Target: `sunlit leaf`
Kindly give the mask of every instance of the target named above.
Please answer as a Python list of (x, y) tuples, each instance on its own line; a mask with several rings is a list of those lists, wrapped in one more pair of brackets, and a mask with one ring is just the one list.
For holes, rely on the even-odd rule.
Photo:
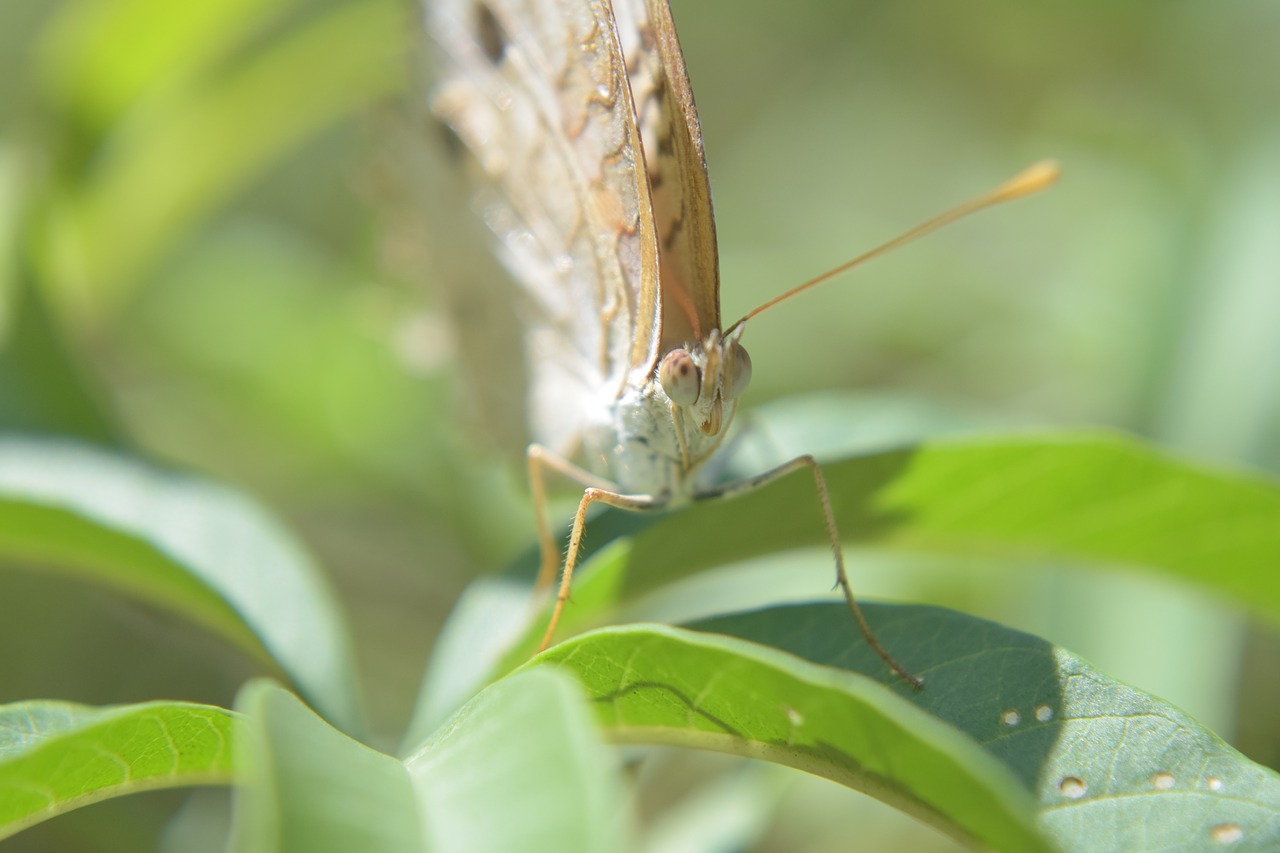
[[(66, 121), (81, 130), (102, 130), (148, 92), (165, 96), (180, 91), (248, 35), (295, 4), (295, 0), (189, 0), (179, 6), (159, 0), (78, 0), (61, 4), (43, 34), (38, 60), (46, 92), (67, 112)], [(119, 50), (121, 43), (130, 45), (127, 51)]]
[(273, 160), (335, 120), (395, 89), (400, 79), (396, 44), (405, 24), (403, 8), (387, 0), (343, 4), (287, 34), (197, 91), (129, 121), (95, 160), (93, 172), (63, 196), (50, 221), (48, 256), (55, 266), (49, 277), (67, 303), (80, 311), (112, 305), (138, 283), (147, 265), (167, 249), (192, 225), (235, 194)]
[(156, 702), (102, 709), (62, 702), (33, 701), (0, 706), (0, 839), (41, 821), (85, 805), (118, 796), (150, 790), (231, 782), (232, 742), (237, 720), (225, 709), (185, 703)]
[(469, 702), (407, 758), (406, 763), (424, 813), (432, 849), (445, 853), (502, 853), (507, 850), (590, 853), (606, 850), (625, 850), (629, 824), (614, 756), (602, 744), (579, 688), (567, 677), (554, 672), (534, 671), (519, 674), (490, 686)]
[(553, 648), (538, 659), (573, 669), (595, 703), (598, 721), (615, 740), (630, 743), (660, 743), (708, 749), (776, 762), (819, 774), (867, 792), (932, 823), (950, 834), (1004, 850), (1050, 850), (1034, 827), (1035, 803), (1006, 766), (976, 743), (875, 681), (738, 640), (661, 626), (639, 625), (594, 631)]
[[(829, 463), (823, 467), (844, 541), (932, 553), (1059, 557), (1108, 565), (1150, 566), (1230, 596), (1249, 607), (1280, 615), (1280, 578), (1268, 569), (1280, 562), (1280, 487), (1254, 476), (1196, 466), (1120, 436), (1084, 433), (948, 440)], [(732, 501), (706, 502), (666, 517), (636, 536), (626, 582), (630, 590), (649, 589), (675, 575), (782, 549), (822, 543), (825, 539), (811, 478), (798, 474)], [(706, 531), (733, 531), (721, 536)]]
[(696, 624), (700, 633), (645, 625), (601, 629), (566, 642), (539, 657), (574, 669), (596, 702), (598, 718), (613, 738), (621, 741), (695, 746), (790, 764), (865, 791), (950, 831), (1002, 850), (1037, 849), (1039, 832), (1065, 850), (1183, 849), (1190, 838), (1200, 848), (1236, 833), (1258, 850), (1280, 843), (1280, 776), (1248, 760), (1171, 705), (1106, 677), (1073, 655), (1044, 641), (970, 616), (930, 607), (871, 605), (867, 611), (878, 635), (911, 670), (925, 676), (925, 689), (916, 693), (894, 677), (859, 637), (847, 611), (841, 605), (802, 605), (738, 614)]
[[(1169, 703), (1109, 678), (1070, 652), (1031, 635), (959, 613), (931, 607), (871, 605), (869, 614), (882, 640), (927, 680), (925, 690), (905, 694), (912, 703), (966, 733), (1012, 770), (1038, 802), (1040, 828), (1065, 850), (1187, 849), (1211, 846), (1237, 827), (1251, 849), (1267, 849), (1280, 843), (1280, 775), (1251, 761)], [(901, 691), (876, 655), (855, 636), (846, 610), (837, 604), (782, 607), (706, 620), (692, 627), (761, 642), (813, 662), (864, 673)]]
[[(1139, 566), (1163, 570), (1270, 613), (1280, 613), (1280, 578), (1266, 569), (1280, 562), (1280, 488), (1253, 476), (1201, 469), (1119, 437), (1083, 433), (1063, 436), (949, 440), (831, 462), (823, 467), (843, 541), (920, 553), (1064, 558), (1099, 567)], [(735, 499), (701, 502), (658, 517), (609, 511), (588, 529), (587, 543), (608, 546), (575, 575), (572, 601), (561, 620), (560, 637), (608, 619), (622, 602), (698, 571), (752, 557), (827, 541), (811, 478), (800, 473)], [(497, 671), (517, 666), (535, 650), (545, 623), (534, 619)]]
[(121, 443), (120, 434), (97, 394), (90, 387), (81, 367), (77, 365), (47, 306), (31, 270), (25, 244), (30, 223), (28, 176), (24, 174), (22, 158), (13, 150), (0, 145), (0, 430), (52, 433), (109, 445)]
[(301, 549), (259, 506), (229, 489), (125, 457), (68, 442), (10, 437), (0, 438), (0, 557), (92, 579), (184, 614), (262, 658), (270, 658), (327, 714), (344, 727), (360, 725), (352, 658), (343, 621), (319, 571)]
[(245, 689), (237, 706), (248, 716), (252, 737), (244, 742), (234, 851), (296, 850), (319, 853), (431, 851), (437, 853), (497, 853), (501, 851), (623, 851), (627, 824), (614, 759), (600, 740), (578, 688), (564, 675), (542, 669), (505, 679), (480, 693), (402, 762), (371, 750), (325, 724), (292, 695), (263, 681)]
[(407, 774), (398, 759), (370, 749), (328, 725), (294, 695), (268, 681), (255, 681), (244, 687), (236, 706), (246, 717), (246, 734), (236, 752), (239, 784), (231, 849), (238, 853), (279, 851), (397, 853), (424, 851), (417, 812)]

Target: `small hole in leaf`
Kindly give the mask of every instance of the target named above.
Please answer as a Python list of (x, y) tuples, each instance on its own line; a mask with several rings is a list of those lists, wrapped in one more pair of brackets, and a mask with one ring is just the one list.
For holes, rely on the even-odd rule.
[(1085, 781), (1079, 777), (1067, 776), (1061, 779), (1059, 783), (1059, 790), (1062, 795), (1070, 799), (1079, 799), (1084, 796), (1087, 791), (1087, 785)]
[(1214, 791), (1220, 791), (1223, 786), (1223, 782), (1219, 777), (1213, 776), (1206, 777), (1206, 785), (1209, 790)]
[(1242, 839), (1244, 834), (1242, 827), (1238, 824), (1234, 823), (1226, 823), (1216, 825), (1210, 829), (1210, 836), (1212, 840), (1221, 844), (1229, 844), (1234, 843)]
[(1175, 780), (1174, 776), (1170, 773), (1165, 771), (1161, 771), (1152, 775), (1151, 780), (1152, 786), (1157, 790), (1169, 790), (1174, 786)]
[(1014, 727), (1020, 724), (1021, 720), (1020, 713), (1015, 709), (1009, 709), (1002, 712), (1000, 716), (1000, 720), (1001, 724), (1007, 727)]
[(1044, 723), (1053, 719), (1054, 713), (1052, 707), (1046, 704), (1041, 704), (1035, 707), (1034, 715), (1037, 721)]

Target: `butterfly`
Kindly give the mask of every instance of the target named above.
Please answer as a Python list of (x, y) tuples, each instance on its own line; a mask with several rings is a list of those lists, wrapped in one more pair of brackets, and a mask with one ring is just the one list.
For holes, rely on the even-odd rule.
[[(527, 459), (541, 552), (540, 588), (561, 579), (542, 647), (549, 645), (570, 590), (589, 508), (596, 503), (637, 511), (671, 508), (689, 500), (733, 496), (802, 470), (810, 474), (833, 552), (838, 585), (865, 639), (897, 674), (915, 686), (922, 684), (880, 645), (852, 595), (822, 469), (807, 455), (747, 479), (726, 484), (703, 481), (698, 474), (722, 443), (750, 379), (753, 365), (741, 342), (747, 318), (828, 276), (809, 281), (726, 327), (721, 323), (718, 254), (711, 195), (698, 117), (680, 43), (665, 0), (437, 0), (428, 5), (426, 22), (439, 56), (431, 108), (471, 154), (480, 187), (474, 206), (495, 236), (499, 258), (520, 287), (531, 436)], [(563, 562), (547, 516), (547, 478), (554, 473), (583, 486)], [(894, 240), (901, 243), (969, 211), (958, 209)], [(984, 196), (969, 207), (993, 203)]]

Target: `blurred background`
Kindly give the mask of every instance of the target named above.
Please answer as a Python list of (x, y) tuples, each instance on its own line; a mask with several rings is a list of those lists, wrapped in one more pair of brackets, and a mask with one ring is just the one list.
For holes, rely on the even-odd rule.
[[(501, 569), (533, 541), (521, 462), (470, 442), (459, 410), (452, 335), (427, 271), (433, 263), (419, 199), (405, 192), (424, 84), (410, 79), (417, 13), (407, 2), (294, 0), (7, 0), (0, 8), (0, 403), (7, 426), (62, 428), (222, 480), (257, 496), (284, 517), (326, 568), (348, 609), (374, 726), (391, 745), (407, 718), (429, 650), (452, 603), (471, 578)], [(1280, 474), (1280, 58), (1280, 6), (1261, 0), (1221, 4), (1099, 0), (1069, 4), (719, 0), (672, 0), (700, 111), (717, 212), (726, 320), (1048, 155), (1061, 160), (1065, 177), (1052, 192), (980, 215), (752, 321), (747, 338), (756, 370), (744, 405), (807, 412), (848, 403), (900, 441), (958, 421), (1000, 428), (1089, 425), (1125, 430), (1212, 465)], [(971, 565), (862, 552), (849, 543), (861, 594), (941, 603), (1017, 626), (1073, 649), (1117, 677), (1176, 702), (1258, 761), (1280, 764), (1276, 633), (1232, 607), (1138, 570), (1100, 573), (1061, 565)], [(0, 638), (14, 653), (0, 659), (0, 701), (47, 697), (99, 703), (174, 697), (228, 704), (251, 665), (193, 628), (121, 597), (32, 572), (0, 571)], [(732, 783), (770, 797), (777, 819), (757, 849), (842, 849), (852, 820), (871, 849), (923, 830), (833, 785), (758, 768)], [(150, 795), (90, 808), (17, 837), (6, 850), (138, 849), (151, 846), (181, 795)], [(828, 589), (824, 556), (802, 554), (805, 571), (759, 581), (823, 595)], [(31, 413), (13, 404), (25, 382), (44, 384), (50, 409)], [(80, 385), (107, 405), (109, 422), (73, 405)], [(685, 756), (689, 779), (711, 771)]]

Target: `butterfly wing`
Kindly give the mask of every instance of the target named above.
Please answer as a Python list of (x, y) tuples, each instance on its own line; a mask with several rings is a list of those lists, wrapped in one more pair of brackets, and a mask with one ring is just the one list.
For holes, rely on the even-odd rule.
[(565, 453), (570, 452), (587, 419), (599, 410), (601, 398), (618, 392), (632, 370), (651, 370), (657, 355), (660, 320), (657, 245), (648, 181), (628, 78), (610, 6), (597, 0), (439, 0), (428, 8), (428, 23), (438, 54), (433, 108), (472, 152), (485, 186), (477, 200), (482, 216), (499, 239), (501, 258), (527, 297), (522, 307), (530, 374), (530, 421), (534, 440)]
[(720, 326), (718, 253), (709, 181), (698, 117), (681, 47), (666, 0), (613, 0), (638, 115), (657, 230), (662, 304), (661, 351), (705, 340), (707, 333)]

